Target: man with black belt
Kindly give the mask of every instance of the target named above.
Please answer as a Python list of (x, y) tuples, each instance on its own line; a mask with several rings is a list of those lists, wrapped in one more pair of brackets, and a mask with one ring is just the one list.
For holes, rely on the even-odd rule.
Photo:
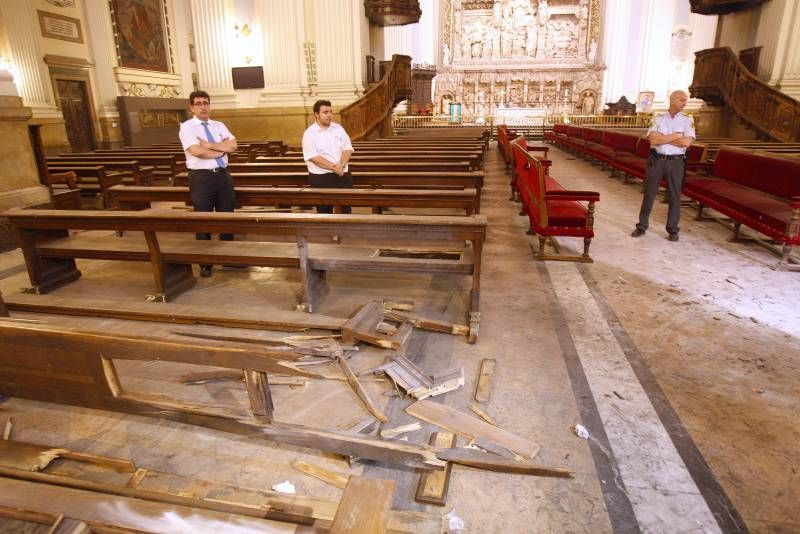
[[(232, 212), (235, 206), (234, 189), (232, 180), (226, 169), (228, 162), (228, 154), (237, 150), (237, 141), (222, 122), (210, 120), (210, 96), (204, 91), (193, 91), (189, 97), (191, 109), (194, 117), (181, 124), (179, 135), (186, 157), (186, 165), (188, 170), (190, 195), (195, 212)], [(200, 265), (200, 276), (207, 277), (212, 275), (212, 265)], [(195, 236), (200, 240), (211, 240), (210, 233), (199, 233)], [(220, 234), (220, 240), (233, 240), (233, 234)]]
[[(308, 167), (310, 186), (318, 188), (353, 188), (353, 183), (352, 177), (348, 169), (348, 163), (354, 150), (348, 135), (342, 126), (332, 121), (333, 115), (330, 101), (324, 100), (318, 100), (313, 107), (315, 122), (305, 130), (302, 140), (303, 155)], [(333, 207), (329, 205), (317, 206), (317, 213), (333, 213)], [(350, 207), (346, 206), (342, 208), (342, 213), (351, 213)]]
[(696, 137), (693, 120), (682, 112), (688, 100), (688, 95), (682, 91), (674, 91), (670, 96), (670, 106), (667, 113), (654, 119), (653, 123), (647, 133), (652, 148), (647, 162), (644, 189), (644, 195), (640, 210), (639, 221), (631, 235), (633, 237), (639, 237), (645, 234), (649, 224), (649, 218), (662, 178), (666, 178), (669, 206), (666, 228), (670, 241), (678, 241), (681, 198), (686, 166), (686, 151)]

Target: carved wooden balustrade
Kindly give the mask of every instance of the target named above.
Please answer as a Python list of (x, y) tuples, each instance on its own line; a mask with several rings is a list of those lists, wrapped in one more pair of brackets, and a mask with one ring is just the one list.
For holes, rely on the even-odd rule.
[(390, 67), (379, 82), (362, 97), (341, 110), (341, 119), (342, 125), (348, 133), (352, 140), (363, 140), (381, 128), (390, 117), (393, 109), (400, 102), (409, 98), (412, 92), (411, 85), (411, 57), (403, 55), (393, 55)]
[(782, 142), (800, 142), (800, 101), (794, 99), (765, 83), (751, 73), (739, 60), (729, 47), (703, 50), (695, 53), (696, 57), (693, 82), (689, 89), (692, 97), (700, 98), (712, 105), (727, 105), (749, 126), (763, 135)]
[(690, 0), (691, 11), (695, 13), (707, 15), (722, 15), (755, 7), (763, 3), (766, 0)]
[(422, 12), (419, 4), (419, 0), (364, 0), (365, 12), (370, 21), (375, 24), (382, 26), (388, 26), (412, 24), (419, 22)]

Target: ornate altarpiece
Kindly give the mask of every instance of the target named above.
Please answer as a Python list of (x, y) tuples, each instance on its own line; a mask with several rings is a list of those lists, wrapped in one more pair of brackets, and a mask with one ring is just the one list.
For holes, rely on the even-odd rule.
[(439, 48), (441, 52), (437, 73), (434, 105), (437, 112), (447, 113), (449, 102), (462, 102), (462, 114), (469, 116), (523, 116), (530, 109), (530, 115), (565, 113), (595, 114), (601, 110), (597, 99), (601, 91), (604, 66), (597, 61), (600, 40), (601, 0), (443, 0)]

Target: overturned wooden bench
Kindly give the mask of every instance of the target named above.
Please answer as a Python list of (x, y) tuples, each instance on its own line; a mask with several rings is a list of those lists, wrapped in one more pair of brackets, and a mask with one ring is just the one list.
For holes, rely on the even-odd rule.
[[(476, 189), (417, 190), (383, 189), (338, 189), (263, 187), (235, 187), (236, 202), (238, 206), (299, 206), (308, 207), (322, 205), (332, 205), (335, 213), (341, 213), (341, 207), (371, 207), (374, 213), (380, 213), (382, 208), (447, 209), (462, 209), (466, 215), (473, 215), (477, 210), (477, 194)], [(108, 190), (111, 204), (123, 210), (139, 210), (151, 208), (153, 202), (180, 202), (191, 203), (189, 187), (142, 187), (118, 185)]]
[[(470, 326), (470, 342), (476, 340), (479, 322), (480, 261), (487, 223), (484, 216), (337, 215), (265, 213), (210, 213), (167, 210), (89, 212), (66, 210), (13, 210), (6, 213), (22, 248), (34, 293), (47, 293), (81, 277), (75, 262), (77, 258), (150, 262), (152, 266), (156, 291), (148, 300), (169, 301), (196, 283), (191, 264), (285, 267), (301, 269), (301, 308), (313, 313), (327, 290), (326, 273), (332, 271), (429, 273), (472, 276), (472, 282), (467, 315)], [(264, 241), (196, 241), (192, 233), (229, 233), (261, 237)], [(70, 234), (70, 230), (104, 230), (124, 233), (124, 237)], [(330, 244), (335, 236), (347, 244)]]

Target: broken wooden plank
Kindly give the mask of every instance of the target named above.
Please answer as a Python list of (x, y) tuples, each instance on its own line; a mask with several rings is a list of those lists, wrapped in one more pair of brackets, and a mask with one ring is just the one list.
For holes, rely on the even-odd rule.
[(376, 406), (349, 366), (342, 357), (337, 357), (339, 364), (348, 382), (356, 394), (362, 401), (369, 412), (377, 419), (382, 422), (388, 421), (388, 417)]
[(409, 432), (420, 430), (421, 426), (419, 422), (412, 423), (388, 429), (384, 429), (380, 431), (380, 436), (385, 439), (390, 439), (394, 438), (399, 435)]
[(248, 395), (251, 410), (254, 416), (270, 421), (273, 417), (274, 407), (271, 394), (269, 387), (269, 381), (267, 373), (262, 372), (249, 369), (244, 369), (245, 384)]
[(488, 423), (494, 426), (498, 426), (494, 419), (481, 409), (474, 404), (470, 403), (468, 407), (471, 411), (477, 415), (482, 419)]
[(48, 532), (48, 534), (88, 534), (95, 530), (93, 529), (83, 521), (76, 519), (59, 515), (52, 527)]
[[(428, 471), (421, 473), (415, 495), (415, 500), (424, 503), (444, 506), (446, 502), (452, 468), (452, 462), (447, 462), (444, 470)], [(455, 434), (450, 432), (436, 432), (431, 435), (430, 444), (437, 449), (446, 449), (455, 447), (457, 438)]]
[[(137, 469), (126, 483), (105, 483), (79, 479), (57, 472), (41, 473), (4, 468), (0, 462), (0, 476), (104, 493), (108, 495), (118, 495), (166, 503), (181, 504), (204, 509), (316, 526), (328, 528), (336, 513), (338, 501), (328, 500), (307, 496), (282, 494), (264, 489), (249, 489), (222, 483), (199, 480), (147, 469)], [(440, 534), (440, 519), (431, 514), (405, 511), (391, 511), (389, 527), (393, 534), (409, 533)], [(103, 460), (96, 463), (98, 467), (114, 469), (114, 462), (130, 462), (128, 460), (97, 456)], [(7, 508), (0, 506), (0, 517), (7, 517)], [(23, 443), (32, 448), (50, 449), (46, 446)], [(45, 521), (32, 521), (50, 524), (56, 519), (54, 515)], [(59, 468), (51, 465), (48, 470)], [(71, 451), (65, 453), (80, 454)]]
[(373, 373), (382, 372), (388, 375), (398, 386), (417, 399), (421, 399), (442, 394), (460, 388), (464, 383), (463, 367), (451, 370), (436, 377), (428, 376), (412, 362), (403, 356), (397, 356), (389, 363), (373, 369)]
[(325, 468), (302, 461), (296, 461), (291, 464), (295, 469), (341, 489), (345, 488), (350, 477), (349, 475), (345, 475), (329, 470)]
[(135, 471), (135, 465), (129, 460), (113, 458), (72, 451), (64, 449), (37, 445), (11, 440), (2, 440), (0, 444), (0, 466), (36, 471), (44, 469), (55, 459), (60, 458), (101, 465), (122, 473)]
[(496, 455), (466, 448), (449, 448), (437, 450), (437, 457), (442, 460), (480, 469), (506, 473), (562, 478), (572, 478), (573, 474), (569, 469), (555, 468), (537, 465), (526, 461), (521, 462), (507, 459)]
[(395, 310), (403, 310), (407, 311), (413, 309), (415, 302), (410, 300), (405, 300), (383, 299), (382, 304), (383, 309), (388, 311)]
[(495, 371), (496, 363), (496, 359), (483, 359), (481, 363), (478, 377), (476, 384), (474, 395), (475, 400), (481, 403), (488, 403), (490, 399), (492, 388), (492, 378)]
[(384, 348), (396, 350), (403, 354), (413, 331), (413, 325), (407, 322), (403, 322), (392, 335), (383, 334), (378, 331), (378, 325), (383, 322), (384, 310), (378, 301), (370, 301), (360, 308), (342, 327), (342, 342), (351, 343), (356, 340)]
[(466, 336), (469, 334), (469, 325), (457, 324), (444, 321), (430, 319), (397, 311), (388, 310), (384, 312), (384, 317), (390, 319), (400, 322), (405, 321), (412, 323), (414, 327), (424, 330)]
[(8, 417), (5, 423), (3, 433), (3, 440), (10, 440), (13, 429), (13, 421), (11, 417)]
[(76, 297), (60, 296), (53, 294), (36, 295), (20, 293), (4, 296), (9, 310), (53, 314), (111, 318), (161, 322), (176, 324), (200, 324), (241, 328), (276, 330), (290, 332), (294, 332), (312, 329), (340, 331), (347, 319), (287, 310), (266, 310), (260, 307), (253, 308), (215, 305), (209, 312), (193, 305), (180, 304), (169, 302), (154, 306), (150, 303), (112, 301), (108, 299), (95, 299), (83, 296)]
[(372, 479), (360, 477), (351, 477), (346, 487), (331, 528), (331, 534), (380, 534), (386, 532), (389, 518), (389, 513), (396, 482), (392, 480)]
[(420, 400), (405, 409), (407, 413), (422, 420), (449, 430), (467, 438), (480, 438), (485, 439), (507, 448), (526, 458), (532, 458), (538, 453), (540, 446), (533, 442), (449, 407), (429, 400)]
[[(189, 373), (182, 375), (178, 380), (185, 385), (202, 385), (208, 383), (220, 381), (243, 381), (244, 377), (242, 371), (228, 370), (221, 370), (217, 371), (209, 371)], [(283, 376), (278, 376), (272, 373), (269, 377), (270, 386), (281, 385), (285, 385), (295, 387), (300, 386), (304, 386), (308, 383), (307, 379), (303, 377)]]

